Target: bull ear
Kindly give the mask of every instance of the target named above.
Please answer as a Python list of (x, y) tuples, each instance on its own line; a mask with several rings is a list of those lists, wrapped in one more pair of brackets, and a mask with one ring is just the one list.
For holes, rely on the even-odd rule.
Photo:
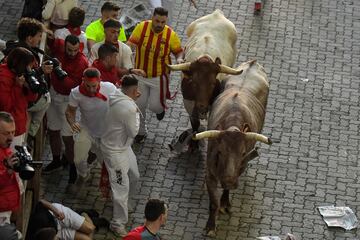
[(215, 60), (215, 63), (219, 65), (221, 64), (221, 60), (218, 56)]
[(251, 129), (248, 123), (244, 123), (242, 128), (241, 131), (241, 132), (246, 133), (247, 132), (251, 132)]

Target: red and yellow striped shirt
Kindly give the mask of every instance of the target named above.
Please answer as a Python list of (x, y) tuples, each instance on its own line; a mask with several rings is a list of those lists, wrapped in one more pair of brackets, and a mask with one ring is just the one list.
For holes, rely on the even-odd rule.
[(184, 50), (181, 47), (181, 42), (177, 34), (170, 27), (166, 26), (162, 32), (158, 33), (154, 33), (152, 30), (152, 21), (150, 20), (148, 21), (144, 21), (138, 24), (135, 28), (130, 37), (128, 41), (133, 44), (137, 45), (135, 60), (135, 68), (141, 69), (145, 71), (148, 77), (157, 77), (169, 72), (168, 71), (165, 64), (171, 64), (170, 53), (176, 55)]

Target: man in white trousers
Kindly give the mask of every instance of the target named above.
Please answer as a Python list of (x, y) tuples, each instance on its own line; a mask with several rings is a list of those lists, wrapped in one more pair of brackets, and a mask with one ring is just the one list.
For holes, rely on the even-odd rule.
[(127, 43), (131, 47), (136, 49), (135, 60), (135, 68), (145, 70), (146, 77), (137, 76), (139, 83), (139, 87), (142, 94), (137, 103), (142, 114), (140, 125), (139, 133), (134, 142), (140, 143), (144, 141), (147, 135), (146, 118), (146, 108), (157, 114), (155, 115), (159, 121), (163, 119), (167, 108), (166, 103), (166, 99), (173, 99), (169, 91), (170, 73), (166, 65), (171, 63), (170, 55), (173, 54), (178, 64), (183, 62), (183, 50), (181, 46), (181, 41), (176, 32), (166, 25), (168, 17), (168, 11), (161, 7), (155, 9), (151, 20), (140, 22), (135, 28)]
[[(72, 130), (75, 134), (74, 141), (74, 162), (76, 166), (78, 177), (76, 183), (69, 190), (74, 193), (80, 190), (83, 185), (88, 180), (90, 171), (87, 159), (88, 159), (89, 151), (96, 154), (98, 159), (101, 159), (100, 142), (100, 138), (104, 132), (105, 128), (104, 117), (107, 113), (109, 108), (109, 97), (117, 88), (111, 83), (101, 81), (99, 69), (93, 68), (88, 68), (84, 71), (82, 83), (77, 87), (72, 89), (69, 98), (69, 102), (65, 114), (68, 122)], [(80, 123), (76, 121), (76, 112), (79, 107), (81, 118)]]
[(109, 102), (110, 106), (108, 113), (104, 121), (106, 128), (101, 139), (101, 149), (106, 167), (109, 175), (109, 180), (111, 188), (113, 203), (113, 217), (110, 224), (110, 229), (118, 236), (124, 237), (127, 233), (125, 226), (128, 221), (128, 202), (129, 192), (136, 190), (136, 184), (139, 178), (139, 174), (136, 157), (131, 147), (134, 138), (138, 133), (140, 121), (139, 118), (139, 110), (135, 102), (140, 95), (138, 88), (138, 81), (133, 75), (125, 75), (122, 79), (122, 87), (110, 96)]

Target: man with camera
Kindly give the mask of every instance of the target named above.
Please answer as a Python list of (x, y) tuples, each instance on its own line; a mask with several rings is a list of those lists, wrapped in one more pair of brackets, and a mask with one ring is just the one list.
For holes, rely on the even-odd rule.
[(66, 120), (65, 113), (69, 100), (69, 96), (71, 89), (76, 87), (81, 84), (83, 71), (88, 67), (88, 61), (84, 54), (80, 50), (80, 41), (78, 37), (74, 35), (68, 35), (65, 39), (65, 41), (61, 39), (55, 39), (50, 45), (52, 53), (55, 58), (51, 59), (54, 67), (51, 76), (51, 85), (50, 92), (52, 100), (47, 112), (49, 140), (53, 158), (52, 162), (44, 168), (43, 173), (49, 173), (62, 167), (61, 156), (62, 145), (61, 136), (65, 146), (65, 154), (66, 160), (70, 163), (69, 184), (73, 184), (76, 179), (76, 169), (73, 162), (74, 150), (74, 143), (71, 128)]
[(44, 115), (50, 103), (50, 95), (48, 92), (48, 87), (44, 76), (51, 73), (53, 66), (50, 64), (42, 64), (40, 67), (40, 58), (38, 54), (40, 53), (38, 48), (41, 41), (43, 31), (45, 31), (44, 25), (36, 19), (28, 18), (23, 18), (18, 22), (17, 29), (17, 33), (18, 41), (8, 41), (6, 44), (6, 49), (2, 52), (7, 56), (15, 47), (22, 47), (27, 49), (33, 54), (34, 58), (32, 70), (28, 72), (28, 83), (31, 91), (38, 93), (38, 98), (31, 102), (28, 110), (31, 121), (28, 130), (28, 136), (34, 137), (38, 131)]
[(13, 118), (10, 113), (6, 112), (0, 112), (0, 239), (18, 239), (15, 226), (12, 224), (10, 224), (10, 219), (11, 213), (19, 208), (20, 204), (20, 190), (17, 178), (15, 173), (13, 169), (18, 160), (14, 156), (10, 147), (13, 141), (15, 133), (15, 122)]
[(28, 119), (27, 108), (29, 103), (36, 100), (38, 96), (31, 88), (31, 81), (33, 81), (31, 74), (29, 74), (33, 65), (34, 59), (34, 55), (29, 50), (19, 47), (12, 50), (8, 56), (6, 64), (0, 65), (0, 111), (4, 111), (9, 112), (13, 116), (16, 126), (15, 137), (13, 141), (12, 148), (16, 145), (22, 145), (24, 141), (27, 129), (27, 123)]

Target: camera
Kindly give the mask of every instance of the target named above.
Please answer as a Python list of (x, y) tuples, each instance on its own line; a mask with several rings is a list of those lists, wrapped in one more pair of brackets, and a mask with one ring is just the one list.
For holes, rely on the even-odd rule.
[(37, 72), (33, 69), (27, 69), (24, 74), (25, 81), (26, 81), (28, 85), (30, 90), (35, 93), (44, 94), (47, 92), (48, 92), (48, 87), (43, 75), (39, 76), (38, 76)]
[(58, 59), (56, 58), (49, 58), (49, 59), (46, 64), (49, 65), (53, 65), (53, 71), (55, 75), (56, 75), (58, 79), (63, 80), (64, 80), (64, 78), (68, 76), (67, 72), (63, 70), (60, 66), (60, 63)]
[(34, 176), (35, 172), (34, 168), (30, 166), (30, 162), (31, 164), (33, 160), (31, 155), (28, 151), (26, 146), (22, 146), (18, 145), (14, 147), (16, 151), (15, 156), (16, 158), (17, 156), (18, 160), (17, 164), (14, 165), (13, 168), (14, 171), (19, 173), (20, 178), (24, 180), (28, 180), (32, 178)]

